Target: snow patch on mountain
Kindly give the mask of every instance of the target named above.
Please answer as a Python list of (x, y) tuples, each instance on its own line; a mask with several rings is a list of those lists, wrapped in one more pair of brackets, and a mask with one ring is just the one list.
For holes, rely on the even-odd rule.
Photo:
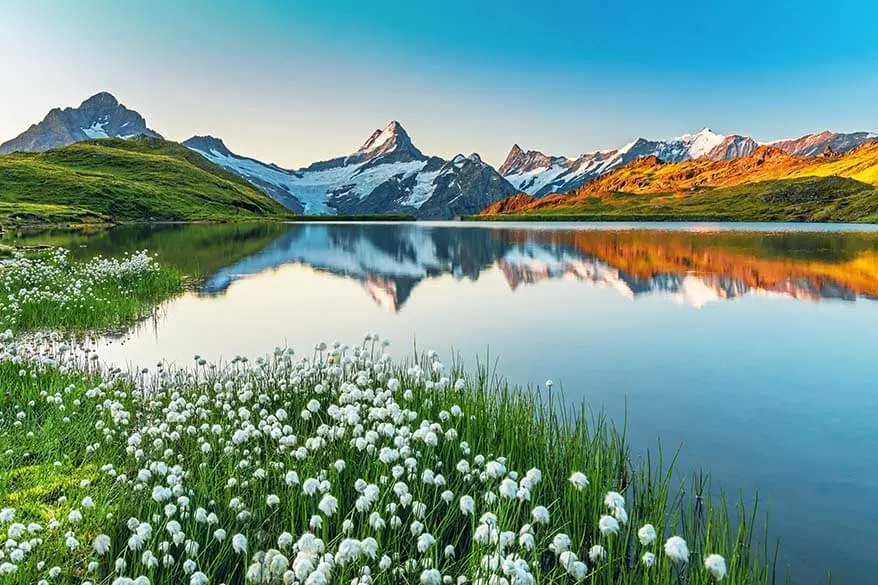
[(99, 122), (95, 121), (90, 127), (86, 128), (81, 128), (82, 132), (90, 139), (97, 139), (108, 138), (109, 136), (104, 129), (107, 123), (106, 117), (104, 120)]
[[(293, 172), (285, 170), (251, 159), (235, 155), (229, 152), (223, 152), (216, 148), (202, 149), (184, 142), (184, 145), (197, 152), (212, 162), (245, 178), (256, 186), (266, 182), (293, 195), (293, 185), (297, 177)], [(325, 194), (313, 190), (303, 189), (296, 192), (296, 198), (302, 205), (306, 214), (334, 214), (334, 210), (328, 206)], [(287, 203), (275, 197), (282, 205)]]
[(714, 133), (710, 128), (705, 128), (695, 134), (686, 134), (679, 138), (681, 143), (685, 145), (690, 158), (696, 159), (706, 155), (725, 140), (726, 136)]
[(400, 202), (404, 205), (416, 208), (420, 208), (432, 195), (436, 178), (442, 173), (447, 171), (440, 170), (429, 172), (422, 172), (417, 175), (415, 184), (408, 196)]

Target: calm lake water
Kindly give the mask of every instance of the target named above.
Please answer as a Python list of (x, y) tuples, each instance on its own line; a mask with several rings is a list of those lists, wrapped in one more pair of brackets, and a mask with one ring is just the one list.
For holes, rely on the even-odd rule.
[(470, 357), (489, 354), (499, 373), (518, 384), (540, 384), (550, 377), (571, 403), (585, 401), (621, 422), (627, 410), (628, 434), (636, 451), (656, 447), (659, 437), (668, 453), (679, 447), (681, 471), (709, 470), (714, 482), (732, 494), (755, 495), (769, 508), (772, 535), (781, 538), (782, 562), (790, 564), (796, 583), (817, 583), (832, 568), (834, 583), (871, 584), (878, 564), (878, 350), (878, 231), (866, 227), (723, 224), (527, 224), (519, 225), (311, 223), (296, 225), (126, 227), (96, 234), (41, 234), (38, 239), (66, 245), (82, 255), (148, 248), (188, 272), (204, 275), (203, 287), (167, 302), (157, 317), (141, 324), (126, 337), (101, 342), (100, 354), (109, 362), (140, 367), (166, 358), (188, 365), (196, 353), (213, 360), (262, 355), (285, 343), (307, 354), (317, 340), (355, 342), (372, 330), (392, 340), (395, 353), (402, 356), (415, 347)]

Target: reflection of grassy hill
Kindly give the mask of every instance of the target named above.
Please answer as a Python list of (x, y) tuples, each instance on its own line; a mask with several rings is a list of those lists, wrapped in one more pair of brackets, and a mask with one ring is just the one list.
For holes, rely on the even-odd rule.
[(791, 156), (771, 147), (762, 147), (749, 156), (727, 161), (696, 160), (679, 163), (664, 163), (653, 157), (639, 159), (571, 193), (536, 199), (525, 195), (498, 202), (482, 213), (493, 218), (538, 219), (716, 220), (767, 221), (817, 221), (878, 222), (878, 144), (867, 144), (842, 156), (802, 158)]
[(226, 171), (179, 144), (158, 139), (141, 137), (129, 140), (111, 139), (81, 143), (42, 153), (16, 153), (0, 156), (0, 223), (62, 223), (100, 221), (195, 220), (239, 220), (263, 217), (288, 217), (290, 212), (241, 178)]
[[(780, 291), (804, 281), (816, 287), (842, 287), (859, 295), (878, 298), (878, 232), (848, 233), (780, 233), (718, 232), (708, 233), (644, 230), (602, 231), (579, 230), (549, 231), (540, 232), (536, 239), (544, 244), (573, 247), (586, 255), (595, 257), (612, 267), (637, 278), (649, 279), (658, 274), (687, 274), (716, 275), (736, 280), (755, 288)], [(512, 232), (523, 242), (535, 237), (533, 231)]]
[(188, 276), (202, 276), (210, 274), (243, 258), (258, 252), (290, 227), (280, 223), (241, 223), (237, 224), (139, 225), (122, 226), (109, 230), (77, 231), (56, 230), (33, 233), (10, 233), (8, 243), (19, 245), (53, 245), (71, 249), (74, 256), (86, 258), (99, 254), (106, 256), (116, 256), (121, 253), (145, 249), (158, 254), (160, 261), (174, 266)]

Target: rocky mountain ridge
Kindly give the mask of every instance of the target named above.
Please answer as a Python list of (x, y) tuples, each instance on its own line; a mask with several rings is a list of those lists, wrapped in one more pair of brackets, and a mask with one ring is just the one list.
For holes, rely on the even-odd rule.
[(148, 128), (144, 119), (139, 113), (124, 106), (112, 95), (106, 92), (101, 92), (87, 99), (76, 108), (52, 109), (41, 122), (34, 124), (24, 132), (9, 141), (0, 144), (0, 154), (15, 152), (41, 152), (92, 139), (111, 138), (129, 138), (140, 135), (161, 138), (158, 133)]

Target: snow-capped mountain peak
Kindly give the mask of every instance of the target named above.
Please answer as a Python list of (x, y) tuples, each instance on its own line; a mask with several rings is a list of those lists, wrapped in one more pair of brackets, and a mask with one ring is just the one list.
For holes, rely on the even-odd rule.
[(706, 127), (696, 132), (665, 140), (651, 140), (639, 137), (615, 150), (604, 150), (586, 153), (574, 160), (559, 156), (555, 157), (532, 151), (525, 152), (515, 145), (500, 170), (501, 174), (521, 191), (538, 197), (571, 191), (611, 171), (639, 158), (653, 156), (665, 162), (679, 162), (703, 157), (714, 158), (726, 158), (750, 153), (757, 146), (752, 139), (735, 135), (725, 136)]
[(388, 150), (395, 148), (400, 141), (407, 144), (411, 143), (410, 138), (405, 130), (398, 121), (393, 120), (383, 129), (376, 129), (366, 142), (358, 149), (358, 152), (372, 152), (383, 149)]
[(422, 152), (415, 147), (408, 133), (398, 121), (393, 120), (382, 129), (376, 129), (354, 154), (346, 158), (346, 162), (358, 162), (365, 159), (372, 159), (386, 155), (391, 155), (400, 160), (404, 158), (412, 160), (425, 158)]
[(690, 158), (695, 159), (708, 155), (712, 150), (718, 146), (725, 140), (726, 136), (713, 132), (710, 128), (706, 127), (694, 134), (686, 134), (680, 137), (679, 141), (687, 147)]
[(83, 101), (77, 108), (53, 108), (40, 123), (32, 125), (28, 130), (0, 146), (0, 154), (18, 151), (40, 152), (88, 140), (113, 137), (126, 138), (142, 135), (160, 138), (160, 135), (147, 127), (144, 118), (137, 112), (126, 108), (109, 92), (100, 92)]

